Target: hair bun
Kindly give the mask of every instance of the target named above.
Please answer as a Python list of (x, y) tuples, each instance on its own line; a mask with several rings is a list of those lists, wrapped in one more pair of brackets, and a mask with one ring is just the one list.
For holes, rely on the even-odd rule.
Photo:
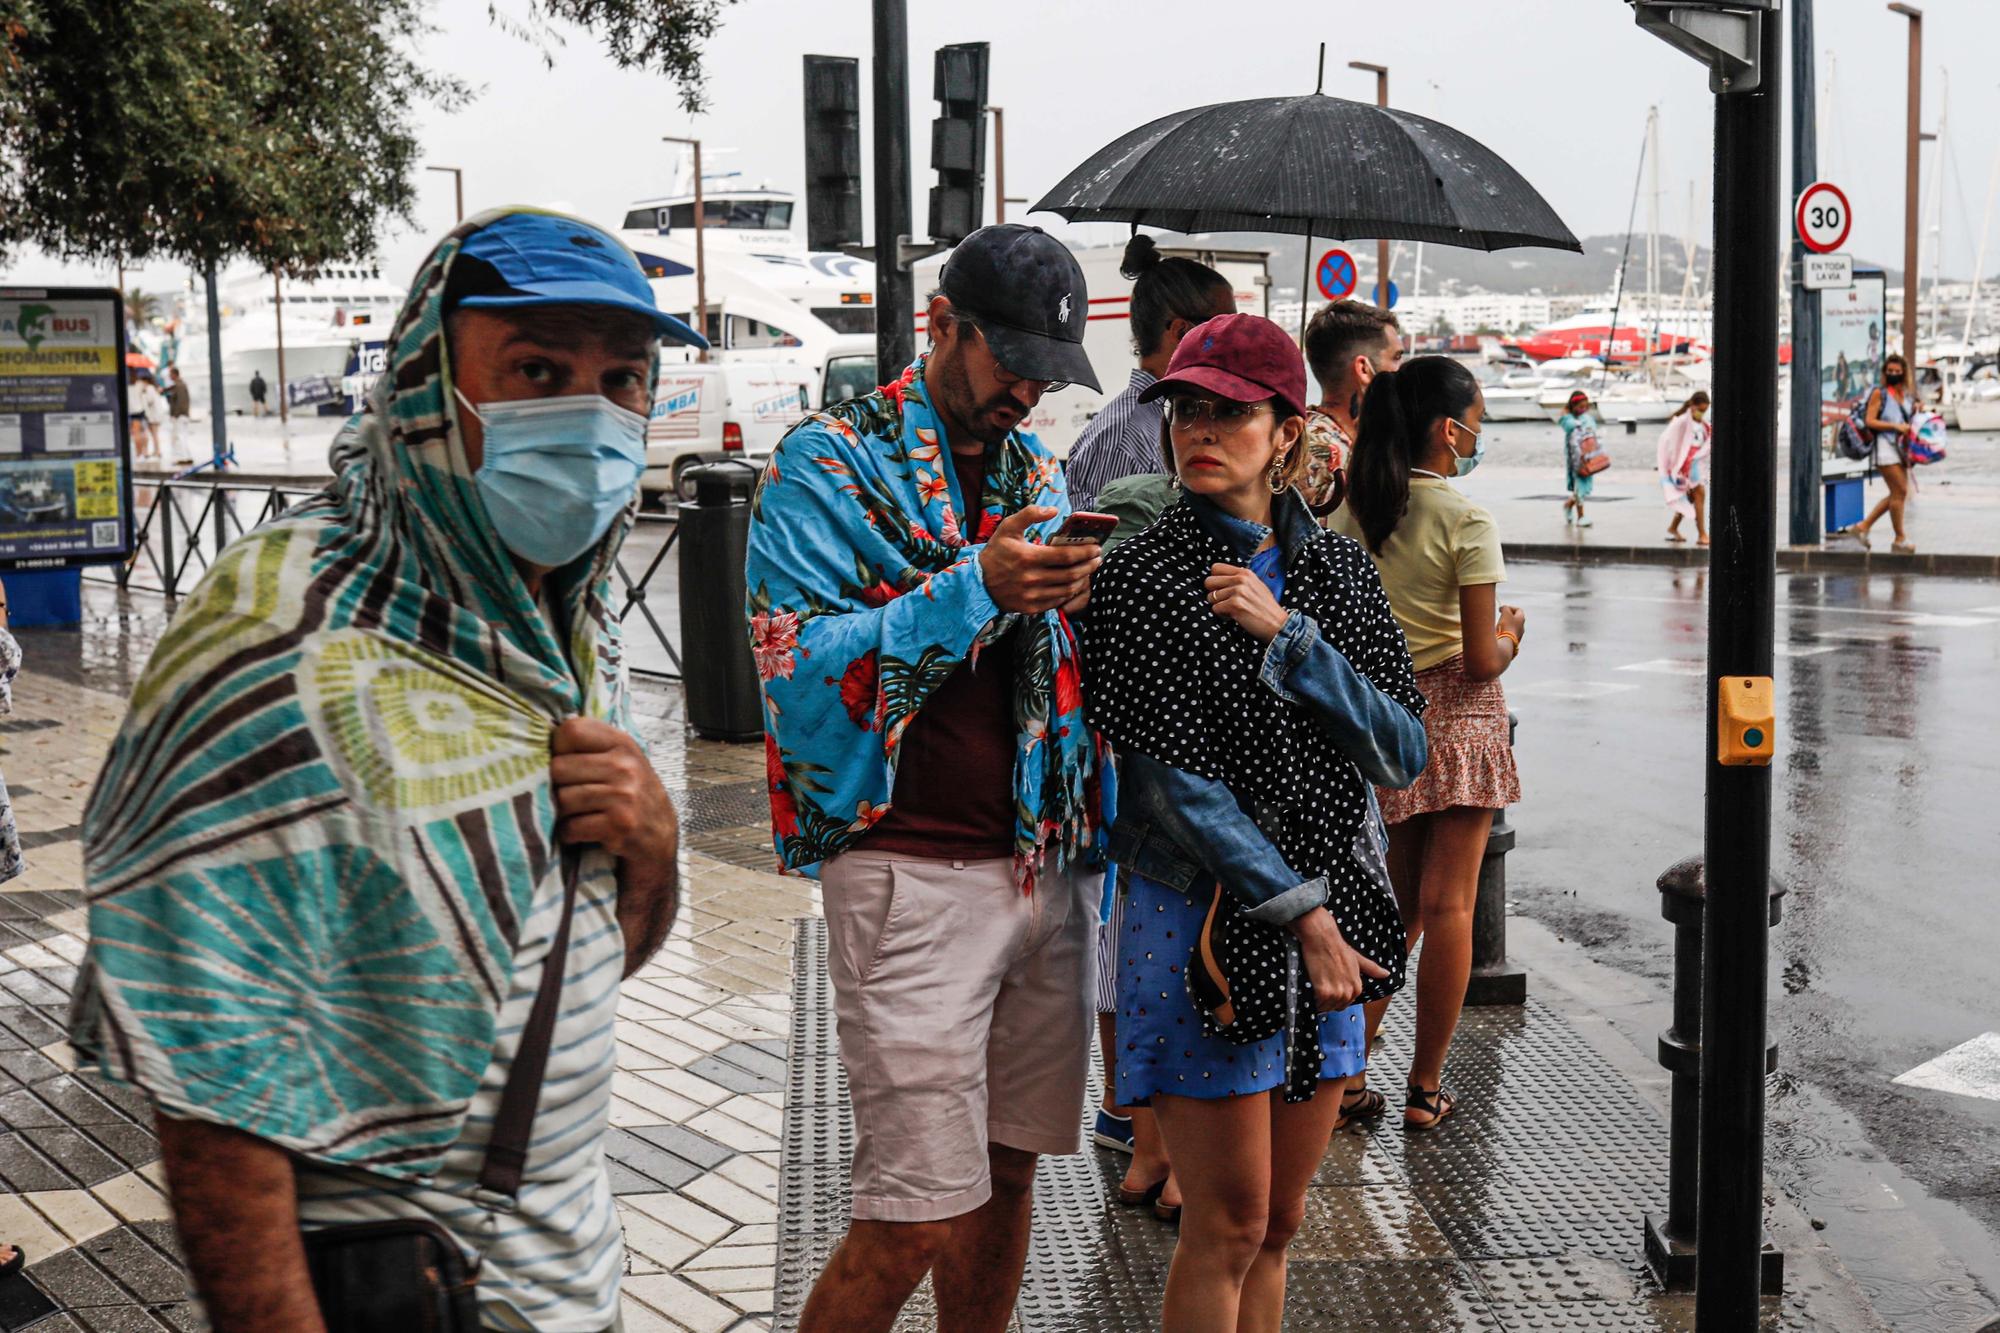
[(1143, 233), (1132, 236), (1126, 245), (1121, 261), (1120, 274), (1128, 280), (1136, 280), (1143, 274), (1158, 266), (1163, 260), (1152, 237)]

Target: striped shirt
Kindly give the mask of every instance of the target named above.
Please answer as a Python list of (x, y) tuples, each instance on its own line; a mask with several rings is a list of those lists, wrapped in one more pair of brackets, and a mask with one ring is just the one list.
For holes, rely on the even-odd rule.
[(429, 1185), (403, 1184), (362, 1172), (300, 1162), (296, 1166), (301, 1224), (308, 1228), (402, 1217), (428, 1218), (444, 1227), (479, 1264), (478, 1289), (482, 1324), (490, 1329), (599, 1333), (614, 1327), (624, 1255), (621, 1231), (603, 1152), (615, 1062), (614, 1022), (626, 946), (616, 918), (616, 877), (608, 854), (588, 854), (576, 904), (560, 1006), (515, 1213), (496, 1214), (472, 1200), (495, 1112), (558, 925), (562, 903), (560, 876), (549, 876), (522, 929), (510, 993), (499, 1015), (495, 1048), (461, 1136)]
[(1138, 395), (1158, 378), (1142, 369), (1133, 369), (1127, 387), (1106, 403), (1087, 425), (1070, 453), (1065, 467), (1071, 504), (1079, 511), (1093, 508), (1098, 494), (1112, 482), (1131, 475), (1164, 473), (1166, 469), (1161, 450), (1163, 414), (1160, 402), (1139, 403)]

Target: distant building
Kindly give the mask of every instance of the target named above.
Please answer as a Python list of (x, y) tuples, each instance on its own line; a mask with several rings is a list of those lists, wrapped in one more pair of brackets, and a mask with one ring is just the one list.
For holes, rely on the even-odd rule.
[(1552, 301), (1548, 296), (1481, 292), (1406, 297), (1399, 302), (1395, 311), (1406, 333), (1429, 334), (1442, 319), (1454, 333), (1467, 334), (1483, 329), (1509, 333), (1541, 327), (1551, 321)]

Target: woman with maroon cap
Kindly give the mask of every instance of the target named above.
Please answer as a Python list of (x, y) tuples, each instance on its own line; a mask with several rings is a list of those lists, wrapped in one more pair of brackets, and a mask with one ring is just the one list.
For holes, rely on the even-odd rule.
[(1360, 1000), (1389, 995), (1401, 982), (1406, 950), (1374, 824), (1370, 782), (1397, 789), (1415, 780), (1428, 755), (1411, 659), (1371, 561), (1357, 542), (1322, 531), (1293, 487), (1305, 471), (1305, 372), (1298, 348), (1276, 324), (1253, 315), (1222, 315), (1190, 330), (1147, 398), (1165, 397), (1166, 443), (1183, 492), (1150, 527), (1117, 547), (1097, 574), (1082, 637), (1090, 720), (1117, 749), (1121, 791), (1110, 851), (1121, 868), (1117, 1100), (1153, 1108), (1185, 1195), (1181, 1237), (1167, 1283), (1162, 1323), (1167, 1329), (1277, 1329), (1282, 1321), (1287, 1246), (1303, 1219), (1305, 1192), (1342, 1112), (1342, 1090), (1366, 1066)]

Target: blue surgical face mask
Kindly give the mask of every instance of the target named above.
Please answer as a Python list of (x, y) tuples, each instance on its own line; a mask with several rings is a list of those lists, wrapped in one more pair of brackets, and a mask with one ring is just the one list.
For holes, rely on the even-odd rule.
[(1458, 456), (1454, 448), (1455, 468), (1455, 475), (1462, 477), (1472, 472), (1482, 460), (1485, 452), (1483, 432), (1472, 432), (1471, 428), (1452, 418), (1446, 418), (1449, 423), (1472, 435), (1474, 440), (1474, 452), (1468, 456)]
[(646, 418), (595, 394), (484, 403), (476, 407), (454, 388), (462, 405), (483, 423), (483, 461), (473, 480), (498, 535), (510, 552), (545, 569), (564, 566), (594, 546), (631, 501), (644, 468)]

